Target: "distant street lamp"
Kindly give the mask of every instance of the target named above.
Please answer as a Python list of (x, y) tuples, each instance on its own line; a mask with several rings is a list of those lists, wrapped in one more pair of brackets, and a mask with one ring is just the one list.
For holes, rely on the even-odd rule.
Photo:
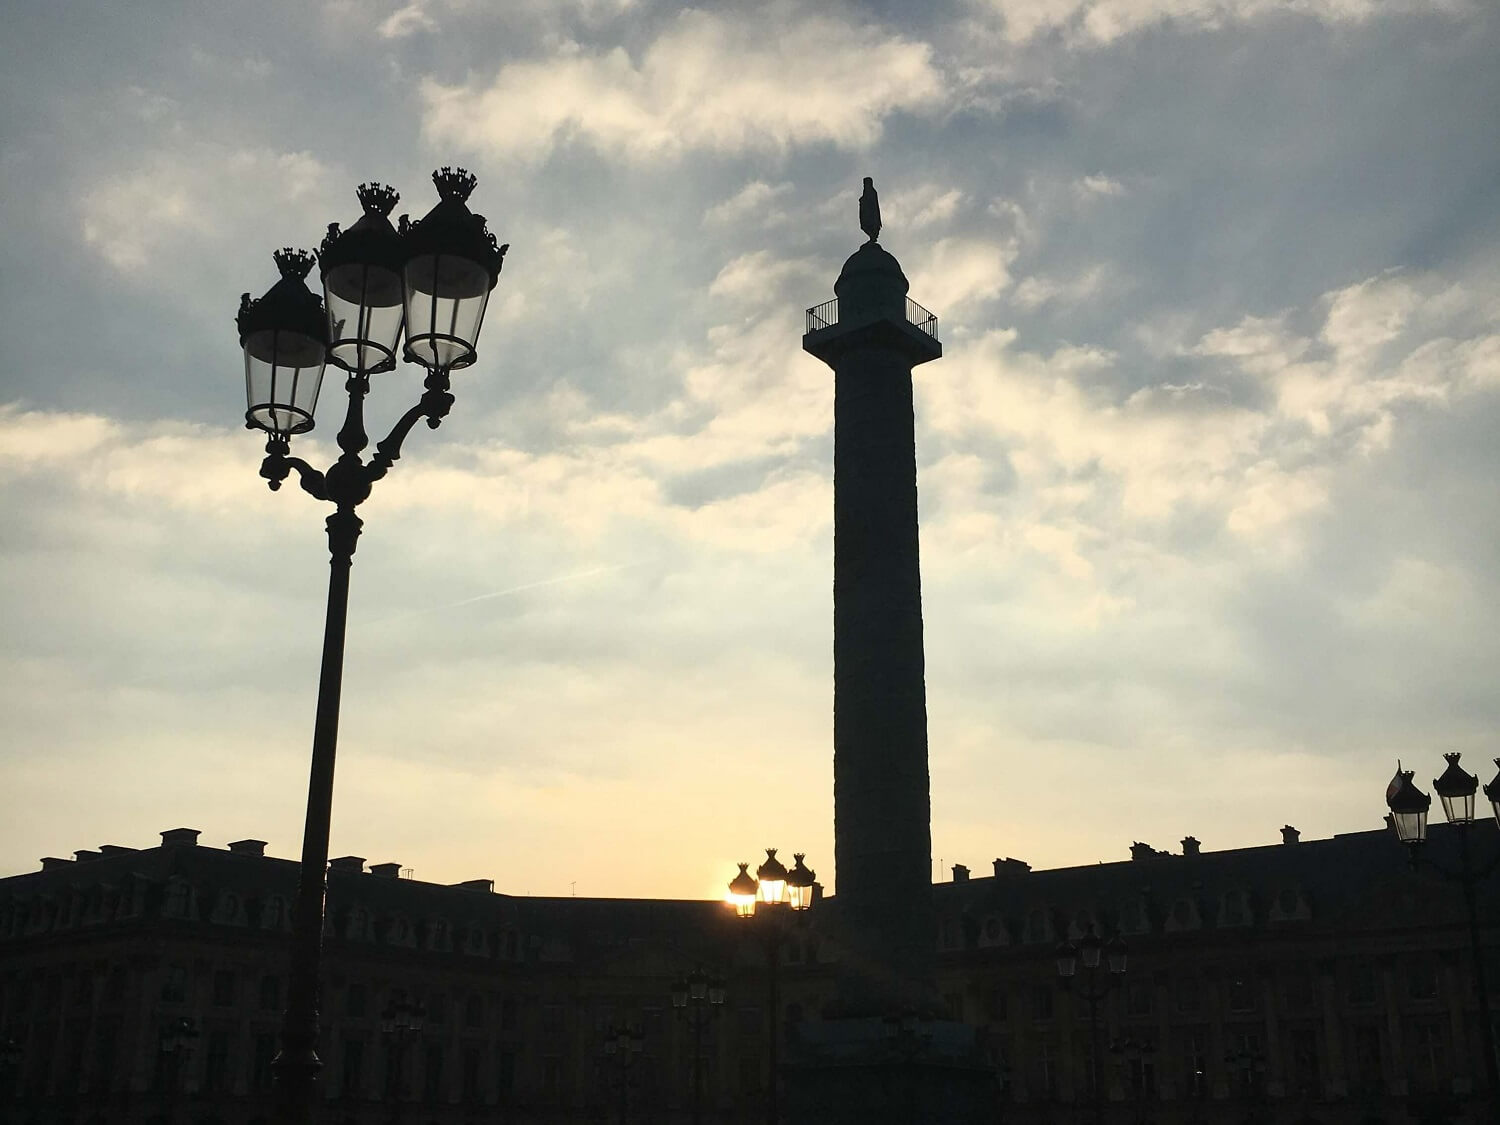
[[(399, 458), (405, 437), (420, 419), (435, 429), (451, 409), (450, 372), (472, 365), (488, 296), (498, 279), (506, 251), (465, 203), (477, 181), (465, 170), (444, 168), (432, 175), (441, 200), (422, 220), (393, 228), (388, 217), (399, 197), (391, 188), (371, 183), (358, 188), (363, 216), (345, 232), (331, 224), (318, 256), (325, 298), (322, 302), (304, 283), (315, 256), (288, 248), (273, 255), (283, 277), (261, 299), (243, 295), (237, 321), (245, 365), (247, 399), (246, 426), (268, 434), (260, 473), (275, 491), (294, 469), (305, 492), (336, 505), (327, 522), (331, 569), (298, 893), (291, 947), (288, 999), (274, 1071), (284, 1121), (309, 1122), (314, 1110), (319, 1025), (318, 1000), (332, 793), (338, 729), (350, 568), (362, 522), (355, 510)], [(404, 358), (426, 368), (425, 391), (365, 462), (361, 456), (368, 443), (362, 411), (372, 375), (392, 370), (404, 328)], [(347, 412), (336, 439), (342, 454), (325, 473), (288, 454), (290, 438), (310, 430), (326, 362), (346, 371)]]
[(726, 991), (722, 981), (710, 977), (699, 967), (687, 976), (674, 983), (671, 995), (672, 1006), (680, 1018), (690, 1019), (693, 1041), (691, 1122), (695, 1125), (701, 1125), (703, 1096), (702, 1081), (703, 1058), (702, 1043), (704, 1032), (710, 1019), (717, 1016), (726, 999)]
[(631, 1073), (643, 1049), (644, 1037), (640, 1032), (627, 1025), (618, 1025), (610, 1028), (606, 1033), (604, 1048), (605, 1055), (615, 1063), (618, 1080), (618, 1114), (617, 1125), (626, 1125), (628, 1113), (628, 1098)]
[(400, 1125), (403, 1099), (402, 1075), (406, 1053), (409, 1044), (420, 1040), (426, 1013), (425, 1007), (419, 1003), (398, 1000), (389, 1004), (381, 1015), (381, 1031), (386, 1040), (387, 1070), (387, 1092), (392, 1108), (391, 1125)]
[[(1427, 815), (1432, 799), (1413, 785), (1414, 772), (1398, 768), (1386, 791), (1390, 822), (1399, 840), (1409, 848), (1409, 857), (1413, 867), (1423, 862), (1444, 877), (1459, 884), (1463, 893), (1477, 999), (1491, 1122), (1500, 1123), (1500, 1071), (1497, 1067), (1495, 1036), (1481, 942), (1476, 887), (1495, 870), (1500, 854), (1476, 869), (1471, 853), (1469, 833), (1475, 822), (1475, 796), (1480, 787), (1476, 776), (1461, 769), (1459, 752), (1444, 753), (1448, 768), (1433, 783), (1441, 801), (1446, 820), (1458, 829), (1460, 867), (1454, 870), (1432, 861), (1423, 848), (1427, 838)], [(1498, 825), (1500, 822), (1500, 773), (1482, 789)], [(1500, 757), (1494, 763), (1500, 768)]]
[(193, 1018), (184, 1016), (172, 1019), (159, 1031), (158, 1048), (162, 1063), (165, 1109), (165, 1117), (169, 1123), (174, 1119), (186, 1059), (191, 1053), (200, 1034)]
[(748, 873), (748, 863), (738, 863), (739, 871), (729, 885), (729, 899), (738, 916), (749, 921), (759, 915), (767, 962), (768, 1085), (766, 1108), (767, 1125), (779, 1125), (779, 988), (780, 946), (787, 933), (787, 910), (800, 915), (812, 906), (816, 874), (804, 864), (805, 853), (794, 853), (794, 868), (789, 872), (777, 858), (777, 849), (768, 847), (766, 861), (759, 866), (754, 877)]
[[(1100, 939), (1092, 924), (1076, 946), (1066, 940), (1059, 945), (1056, 956), (1056, 966), (1063, 988), (1081, 995), (1087, 1001), (1089, 1022), (1093, 1113), (1095, 1125), (1102, 1125), (1104, 1116), (1102, 1061), (1099, 1034), (1099, 1004), (1119, 982), (1125, 973), (1127, 965), (1127, 945), (1118, 933), (1106, 944)], [(1087, 976), (1080, 981), (1076, 973), (1081, 961)], [(1100, 977), (1101, 955), (1108, 974)]]

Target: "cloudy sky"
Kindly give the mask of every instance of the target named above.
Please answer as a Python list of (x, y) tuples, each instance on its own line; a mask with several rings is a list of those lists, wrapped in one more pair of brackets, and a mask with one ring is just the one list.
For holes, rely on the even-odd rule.
[[(854, 203), (864, 174), (881, 188), (888, 246), (940, 321), (946, 358), (918, 370), (917, 397), (935, 864), (1018, 856), (1040, 867), (1124, 858), (1133, 839), (1168, 847), (1190, 832), (1214, 849), (1373, 827), (1397, 756), (1431, 779), (1446, 748), (1494, 774), (1500, 616), (1500, 16), (1487, 0), (1022, 0), (677, 6), (643, 0), (317, 0), (313, 3), (93, 5), (12, 4), (0, 53), (0, 615), (0, 871), (104, 843), (144, 846), (180, 824), (217, 846), (248, 835), (291, 857), (299, 846), (326, 578), (321, 506), (292, 487), (271, 495), (256, 475), (262, 444), (241, 426), (243, 382), (232, 318), (241, 292), (271, 285), (273, 247), (315, 245), (328, 221), (352, 222), (358, 181), (389, 181), (415, 216), (430, 208), (432, 167), (463, 163), (480, 177), (472, 202), (512, 249), (457, 405), (439, 432), (420, 430), (368, 504), (354, 577), (332, 853), (399, 861), (435, 882), (487, 876), (515, 894), (711, 896), (762, 845), (801, 850), (831, 884), (831, 377), (799, 348), (803, 309), (828, 298), (841, 261), (861, 242)], [(418, 372), (380, 376), (367, 413), (379, 433), (416, 398)], [(333, 378), (303, 456), (328, 461), (343, 394)]]

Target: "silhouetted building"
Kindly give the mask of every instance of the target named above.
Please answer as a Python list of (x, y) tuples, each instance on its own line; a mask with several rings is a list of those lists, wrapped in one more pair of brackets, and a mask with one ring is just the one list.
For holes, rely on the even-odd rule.
[[(953, 1016), (979, 1029), (999, 1074), (990, 1121), (1038, 1123), (1086, 1120), (1095, 1081), (1102, 1083), (1107, 1122), (1351, 1124), (1480, 1120), (1472, 1095), (1482, 1088), (1477, 1013), (1459, 892), (1427, 871), (1408, 869), (1404, 849), (1382, 831), (1219, 852), (1203, 851), (1191, 837), (1179, 855), (1136, 844), (1128, 861), (1036, 872), (1014, 858), (934, 887), (936, 980)], [(399, 867), (346, 857), (331, 862), (322, 1086), (331, 1124), (618, 1121), (620, 1070), (603, 1048), (611, 1027), (627, 1022), (643, 1034), (643, 1050), (629, 1073), (628, 1122), (688, 1122), (692, 1038), (669, 1001), (672, 982), (698, 966), (725, 978), (728, 1001), (706, 1029), (703, 1062), (706, 1122), (764, 1121), (766, 1026), (763, 947), (720, 902), (515, 897), (494, 892), (486, 879), (446, 887), (398, 876)], [(246, 1125), (270, 1120), (269, 1071), (282, 1004), (295, 861), (266, 857), (258, 840), (209, 849), (181, 828), (154, 849), (94, 848), (0, 881), (0, 1036), (19, 1048), (13, 1068), (0, 1061), (0, 1122)], [(1086, 1013), (1076, 994), (1058, 985), (1056, 944), (1089, 928), (1128, 941), (1128, 966), (1100, 1007), (1102, 1057), (1091, 1062)], [(836, 996), (836, 947), (820, 933), (821, 902), (784, 953), (781, 1020), (790, 1028), (815, 1024)], [(399, 1001), (426, 1006), (421, 1032), (401, 1038), (381, 1032), (382, 1014)], [(1436, 825), (1430, 849), (1440, 862), (1452, 849), (1452, 829)], [(1494, 824), (1474, 828), (1480, 853), (1500, 851)], [(1484, 893), (1485, 946), (1493, 946), (1495, 893)], [(173, 1034), (185, 1017), (195, 1036)]]

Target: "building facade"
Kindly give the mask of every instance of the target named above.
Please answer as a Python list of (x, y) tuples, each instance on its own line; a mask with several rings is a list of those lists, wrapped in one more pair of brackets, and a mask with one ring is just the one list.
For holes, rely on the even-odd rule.
[[(1477, 995), (1461, 895), (1430, 866), (1410, 868), (1403, 849), (1383, 830), (1306, 841), (1284, 828), (1282, 844), (1210, 853), (1189, 838), (1175, 855), (1137, 844), (1124, 862), (1042, 871), (1006, 858), (981, 878), (961, 867), (934, 888), (937, 981), (953, 1018), (978, 1029), (995, 1067), (994, 1122), (1341, 1123), (1486, 1120)], [(344, 857), (330, 863), (321, 1081), (328, 1123), (692, 1122), (695, 1060), (703, 1122), (765, 1121), (769, 1035), (790, 1039), (834, 1004), (839, 947), (819, 930), (820, 905), (772, 934), (713, 902), (531, 898), (498, 894), (486, 879), (445, 886), (400, 877), (400, 866)], [(259, 840), (211, 849), (180, 828), (155, 847), (87, 849), (0, 882), (0, 1121), (28, 1125), (99, 1122), (245, 1125), (272, 1120), (270, 1078), (281, 1009), (296, 863), (266, 856)], [(1080, 943), (1092, 931), (1127, 943), (1125, 973), (1081, 969), (1066, 988), (1056, 969), (1059, 942)], [(673, 1008), (672, 984), (698, 968), (724, 981), (726, 1003), (701, 1011)], [(395, 1004), (421, 1005), (421, 1031), (383, 1030)], [(1436, 865), (1455, 863), (1454, 828), (1435, 826), (1429, 848)], [(1481, 890), (1482, 944), (1493, 949), (1495, 894)], [(612, 1032), (627, 1025), (638, 1035), (640, 1052), (608, 1052)], [(1473, 828), (1478, 853), (1500, 852), (1494, 824)], [(778, 1013), (764, 1005), (771, 964), (779, 965)], [(891, 1025), (892, 1050), (900, 1051), (907, 1028)]]

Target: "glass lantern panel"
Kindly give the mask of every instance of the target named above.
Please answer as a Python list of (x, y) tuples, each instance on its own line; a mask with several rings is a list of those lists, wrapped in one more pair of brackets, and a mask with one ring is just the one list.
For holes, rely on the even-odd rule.
[(812, 896), (812, 886), (800, 886), (788, 884), (789, 900), (793, 910), (805, 910), (811, 906)]
[(477, 340), (489, 293), (489, 274), (478, 263), (452, 255), (425, 255), (412, 259), (406, 266), (407, 339), (406, 355), (429, 368), (457, 369), (468, 366), (475, 361)]
[(247, 422), (270, 432), (287, 435), (302, 433), (311, 429), (326, 356), (322, 342), (304, 334), (275, 329), (267, 329), (248, 335), (244, 347), (246, 368)]
[(779, 904), (785, 901), (786, 881), (781, 879), (761, 879), (759, 885), (762, 900), (768, 903)]
[(1418, 812), (1393, 812), (1392, 816), (1398, 838), (1403, 843), (1420, 843), (1426, 840), (1427, 811)]
[(324, 281), (325, 301), (330, 331), (329, 358), (343, 369), (368, 373), (393, 369), (404, 316), (402, 280), (395, 271), (358, 263), (349, 263), (330, 270)]
[(1113, 949), (1108, 953), (1108, 964), (1109, 972), (1116, 975), (1123, 974), (1126, 970), (1127, 955), (1125, 951)]
[(1455, 797), (1440, 796), (1445, 817), (1451, 823), (1468, 823), (1473, 821), (1474, 813), (1475, 795), (1471, 793)]
[(1101, 947), (1097, 941), (1084, 941), (1080, 948), (1080, 957), (1084, 967), (1091, 970), (1098, 968), (1100, 963)]
[(1060, 953), (1056, 960), (1058, 976), (1065, 979), (1075, 977), (1077, 965), (1077, 958), (1070, 953), (1065, 955)]
[(734, 906), (739, 917), (746, 918), (753, 916), (755, 910), (756, 900), (753, 895), (730, 895), (730, 901)]

